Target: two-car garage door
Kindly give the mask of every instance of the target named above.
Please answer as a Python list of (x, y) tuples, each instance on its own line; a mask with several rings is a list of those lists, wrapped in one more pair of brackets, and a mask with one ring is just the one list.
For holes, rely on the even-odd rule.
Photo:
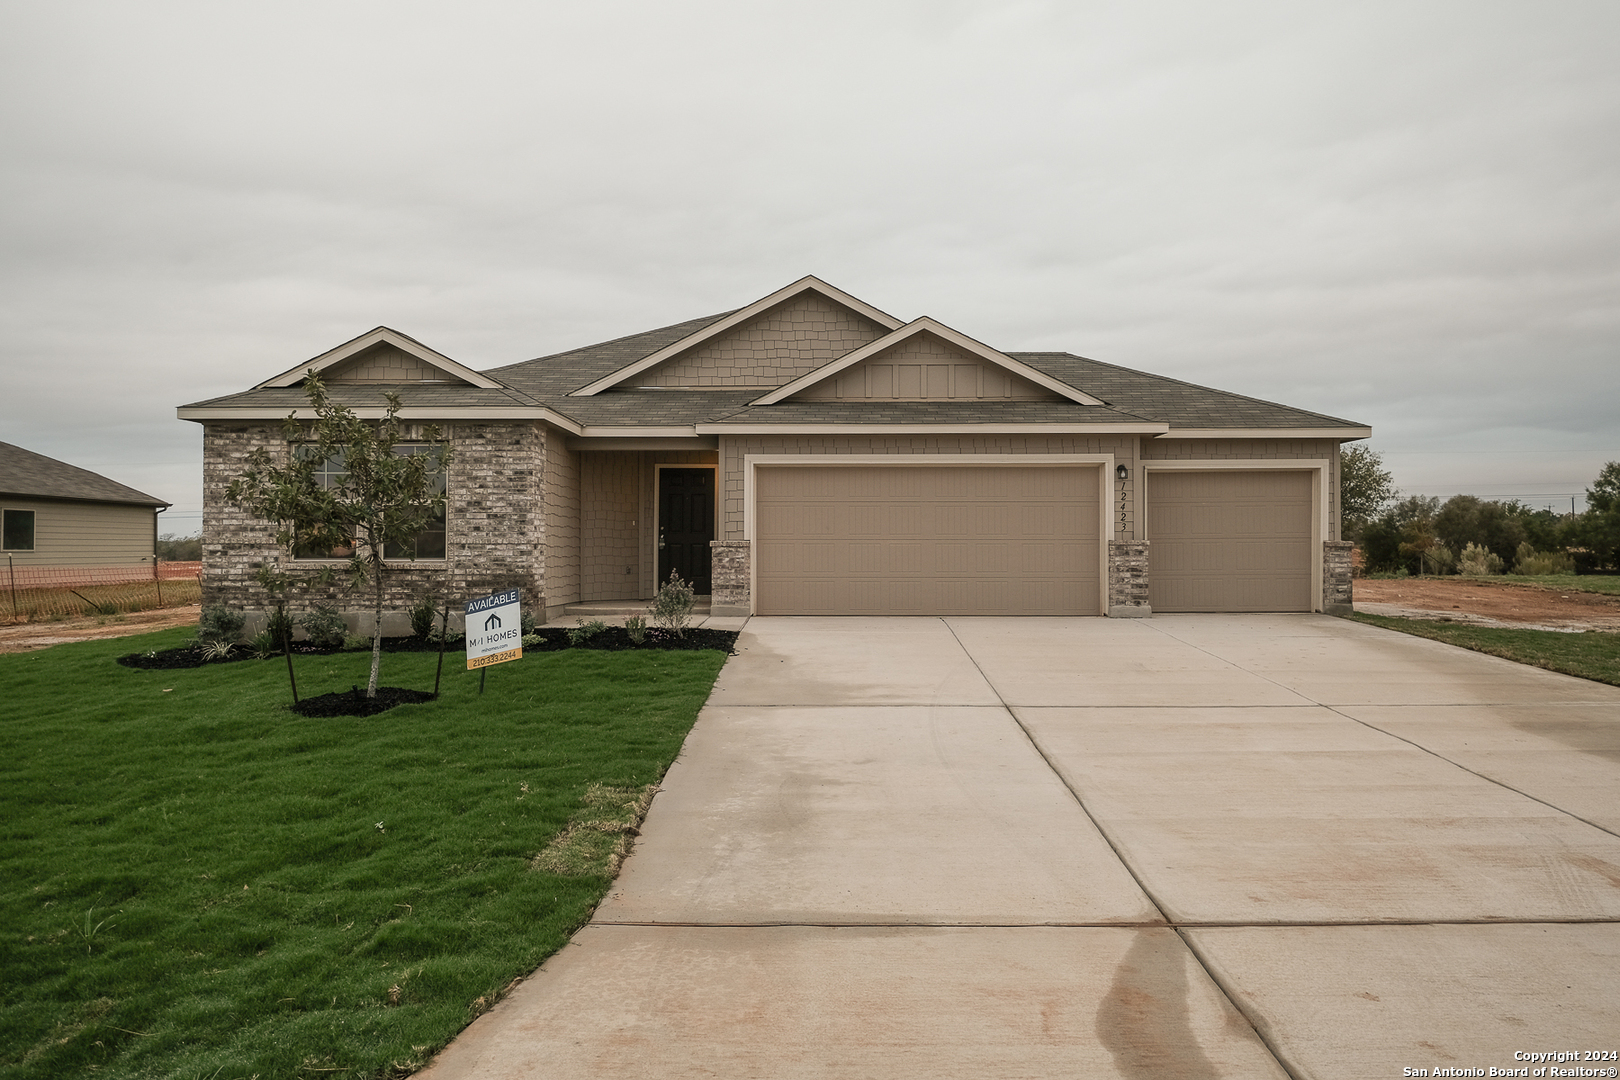
[(1100, 469), (1096, 466), (796, 465), (758, 468), (755, 496), (756, 613), (812, 615), (1095, 615), (1101, 611), (1101, 542)]

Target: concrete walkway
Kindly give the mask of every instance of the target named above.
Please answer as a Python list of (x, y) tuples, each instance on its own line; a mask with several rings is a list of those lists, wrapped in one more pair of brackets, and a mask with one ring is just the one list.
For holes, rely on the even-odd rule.
[(1398, 1077), (1441, 1069), (1541, 1067), (1514, 1054), (1620, 1048), (1620, 690), (1323, 616), (1157, 616), (1151, 619), (752, 619), (666, 782), (615, 890), (576, 940), (461, 1036), (424, 1075), (436, 1079), (534, 1077)]

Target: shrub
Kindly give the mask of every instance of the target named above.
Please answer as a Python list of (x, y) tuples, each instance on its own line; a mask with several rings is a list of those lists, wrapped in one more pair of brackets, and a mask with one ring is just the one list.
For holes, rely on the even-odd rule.
[(1479, 545), (1469, 542), (1458, 557), (1458, 570), (1459, 574), (1479, 576), (1503, 573), (1503, 561), (1499, 556)]
[(199, 619), (198, 634), (199, 640), (205, 643), (223, 643), (228, 645), (237, 641), (241, 638), (246, 619), (245, 613), (234, 611), (224, 606), (214, 605), (203, 608)]
[(571, 645), (576, 646), (582, 645), (591, 638), (607, 629), (606, 623), (598, 619), (586, 621), (581, 619), (576, 627), (568, 631), (568, 638)]
[(437, 610), (432, 598), (424, 597), (409, 609), (409, 615), (413, 636), (424, 641), (432, 638)]
[(653, 622), (658, 626), (671, 632), (677, 637), (684, 637), (684, 632), (689, 623), (695, 600), (692, 586), (680, 579), (677, 572), (672, 569), (669, 580), (661, 586), (649, 610)]
[(312, 611), (306, 614), (299, 620), (312, 644), (319, 648), (338, 648), (344, 644), (347, 628), (343, 617), (333, 605), (317, 605)]
[(1528, 576), (1538, 576), (1560, 574), (1570, 574), (1574, 572), (1574, 559), (1568, 552), (1537, 552), (1529, 542), (1519, 544), (1513, 573)]
[(248, 641), (247, 646), (254, 656), (259, 659), (267, 659), (278, 655), (282, 650), (282, 638), (267, 628), (261, 631)]
[(283, 641), (291, 637), (294, 627), (294, 620), (287, 615), (284, 608), (279, 606), (269, 614), (264, 632), (269, 635), (279, 650)]
[(371, 651), (375, 639), (362, 634), (345, 634), (341, 643), (344, 651), (356, 652), (361, 651)]
[(625, 622), (625, 629), (632, 643), (636, 645), (644, 644), (647, 634), (647, 618), (641, 613), (627, 618)]

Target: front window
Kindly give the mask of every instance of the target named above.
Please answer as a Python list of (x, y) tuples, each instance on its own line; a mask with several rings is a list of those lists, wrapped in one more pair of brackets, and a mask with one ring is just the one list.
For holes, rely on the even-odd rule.
[(0, 525), (0, 548), (9, 551), (33, 551), (35, 546), (35, 512), (31, 510), (6, 509), (0, 512), (4, 521)]
[[(446, 508), (442, 504), (435, 520), (408, 544), (386, 543), (383, 554), (385, 559), (444, 559), (446, 555)], [(347, 477), (342, 451), (320, 462), (314, 472), (314, 480), (323, 490), (330, 490), (340, 486)], [(295, 557), (303, 559), (347, 559), (355, 555), (357, 540), (352, 537), (346, 542), (330, 548), (317, 548), (307, 544), (295, 545)], [(393, 452), (401, 457), (433, 453), (438, 448), (432, 444), (396, 444)], [(439, 469), (436, 475), (436, 492), (442, 496), (447, 492), (447, 478), (445, 470)], [(295, 454), (308, 455), (315, 453), (315, 446), (295, 446)]]

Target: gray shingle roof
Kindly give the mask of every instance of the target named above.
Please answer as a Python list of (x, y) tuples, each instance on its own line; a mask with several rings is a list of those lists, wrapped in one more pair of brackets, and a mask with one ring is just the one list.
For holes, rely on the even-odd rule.
[(9, 443), (0, 442), (0, 495), (128, 504), (158, 507), (171, 504), (90, 471)]
[[(699, 423), (741, 424), (830, 423), (862, 424), (1017, 423), (1114, 424), (1149, 421), (1186, 429), (1288, 429), (1362, 426), (1352, 421), (1059, 352), (1017, 352), (1008, 355), (1106, 403), (1103, 407), (1067, 402), (950, 401), (890, 402), (789, 401), (769, 406), (749, 406), (764, 392), (758, 389), (698, 389), (616, 388), (588, 397), (568, 397), (570, 393), (610, 375), (732, 314), (721, 313), (482, 372), (505, 386), (505, 390), (414, 384), (396, 386), (328, 384), (334, 399), (351, 407), (382, 404), (384, 391), (393, 390), (411, 408), (544, 406), (586, 427), (689, 426)], [(282, 415), (307, 403), (300, 389), (251, 390), (186, 406), (275, 410)]]

